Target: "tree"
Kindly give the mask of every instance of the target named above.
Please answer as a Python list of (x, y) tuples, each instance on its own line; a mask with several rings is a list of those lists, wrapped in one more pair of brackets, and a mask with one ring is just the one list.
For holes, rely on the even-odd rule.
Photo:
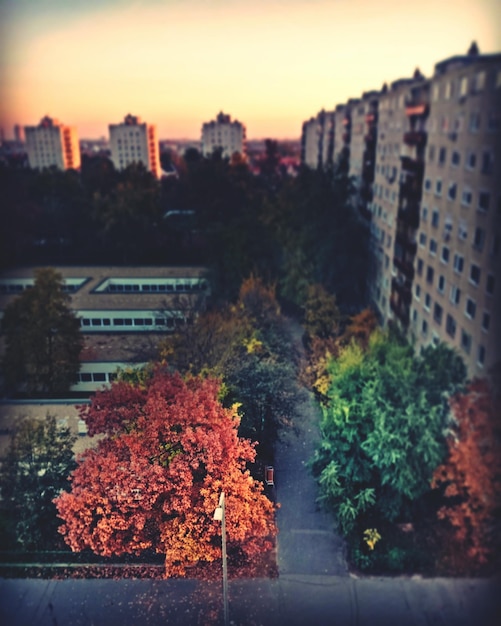
[[(444, 503), (438, 512), (438, 517), (448, 523), (453, 538), (450, 555), (455, 562), (464, 566), (465, 556), (468, 566), (475, 570), (489, 563), (495, 555), (499, 556), (500, 542), (499, 514), (501, 510), (501, 433), (500, 412), (496, 410), (488, 384), (485, 380), (476, 380), (469, 385), (465, 392), (456, 394), (450, 402), (455, 422), (448, 438), (448, 457), (436, 470), (433, 479), (433, 486), (441, 488), (444, 495)], [(454, 555), (461, 555), (458, 559)]]
[(73, 551), (88, 549), (105, 556), (141, 552), (150, 549), (165, 555), (166, 576), (183, 575), (189, 565), (202, 561), (210, 562), (220, 557), (220, 525), (212, 519), (221, 491), (226, 493), (226, 527), (230, 553), (238, 552), (250, 557), (271, 547), (275, 529), (272, 503), (262, 494), (263, 486), (251, 478), (247, 465), (255, 458), (254, 445), (236, 435), (240, 419), (235, 408), (224, 408), (219, 401), (220, 384), (214, 379), (186, 378), (160, 370), (140, 388), (124, 382), (115, 383), (109, 390), (98, 392), (82, 413), (91, 434), (100, 433), (104, 435), (96, 448), (85, 452), (71, 478), (71, 492), (62, 494), (55, 502), (63, 524), (60, 531)]
[(57, 424), (55, 417), (48, 415), (45, 420), (25, 419), (17, 426), (6, 455), (0, 467), (0, 490), (15, 541), (26, 550), (35, 549), (52, 548), (59, 543), (57, 529), (59, 525), (53, 500), (67, 485), (67, 479), (70, 472), (75, 466), (72, 448), (75, 438), (68, 428)]
[(308, 338), (318, 337), (322, 339), (326, 339), (338, 333), (340, 318), (340, 312), (337, 306), (335, 296), (328, 293), (322, 285), (318, 284), (309, 285), (307, 292), (307, 298), (304, 307), (304, 327)]
[[(455, 392), (465, 379), (466, 370), (459, 356), (452, 350), (442, 345), (414, 357), (412, 347), (397, 337), (376, 332), (371, 337), (366, 352), (356, 343), (348, 344), (330, 364), (331, 383), (322, 421), (323, 438), (313, 464), (314, 470), (318, 477), (323, 500), (337, 511), (342, 530), (346, 534), (360, 530), (359, 524), (376, 520), (386, 522), (407, 521), (413, 510), (413, 505), (428, 493), (433, 472), (446, 456), (446, 445), (444, 432), (448, 424), (449, 410), (443, 399)], [(442, 375), (441, 368), (447, 368), (447, 376)], [(432, 380), (438, 380), (440, 384), (429, 385)]]
[(58, 394), (67, 392), (76, 379), (79, 368), (79, 356), (84, 344), (78, 319), (69, 308), (70, 297), (63, 292), (63, 280), (61, 274), (50, 268), (35, 270), (35, 285), (24, 292), (6, 307), (3, 322), (3, 330), (5, 334), (6, 348), (3, 364), (3, 371), (7, 388), (14, 391), (21, 390), (29, 393)]

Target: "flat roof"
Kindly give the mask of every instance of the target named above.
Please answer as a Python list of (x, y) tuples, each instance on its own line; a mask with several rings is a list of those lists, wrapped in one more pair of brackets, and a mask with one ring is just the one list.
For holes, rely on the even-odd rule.
[[(107, 280), (125, 279), (129, 283), (135, 279), (139, 282), (143, 279), (149, 282), (157, 278), (162, 281), (169, 279), (175, 280), (205, 278), (208, 272), (206, 268), (195, 266), (57, 266), (50, 266), (62, 275), (63, 279), (85, 279), (81, 286), (69, 294), (71, 298), (71, 309), (76, 310), (146, 310), (150, 311), (173, 310), (182, 310), (191, 307), (198, 296), (208, 295), (208, 291), (168, 292), (135, 291), (101, 292), (97, 289)], [(23, 267), (0, 271), (0, 280), (31, 279), (38, 267)], [(0, 310), (4, 309), (19, 293), (0, 293)]]

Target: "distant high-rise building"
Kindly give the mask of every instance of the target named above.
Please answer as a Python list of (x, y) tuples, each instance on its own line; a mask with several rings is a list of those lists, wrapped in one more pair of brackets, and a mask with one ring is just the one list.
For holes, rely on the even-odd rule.
[(214, 150), (221, 149), (223, 157), (230, 158), (235, 152), (245, 156), (246, 152), (246, 129), (244, 125), (237, 120), (232, 121), (230, 116), (220, 112), (215, 120), (203, 124), (201, 141), (202, 153), (205, 157), (212, 154)]
[(159, 153), (159, 145), (156, 126), (146, 123), (142, 123), (139, 117), (128, 114), (125, 118), (123, 124), (109, 124), (111, 158), (117, 170), (121, 170), (133, 163), (141, 163), (159, 179), (161, 172)]
[(54, 166), (60, 169), (78, 169), (80, 165), (80, 152), (76, 128), (63, 125), (55, 119), (45, 116), (38, 126), (28, 126), (24, 128), (25, 133), (27, 154), (30, 167), (43, 169)]
[(25, 139), (24, 129), (23, 128), (20, 124), (16, 124), (15, 126), (14, 124), (14, 140), (18, 143), (24, 143)]

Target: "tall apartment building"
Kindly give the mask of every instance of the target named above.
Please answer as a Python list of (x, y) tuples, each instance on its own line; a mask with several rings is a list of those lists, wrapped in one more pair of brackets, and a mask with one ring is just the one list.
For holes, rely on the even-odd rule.
[(201, 138), (201, 147), (203, 156), (210, 156), (214, 150), (221, 149), (223, 157), (230, 158), (235, 152), (245, 157), (246, 153), (246, 129), (244, 125), (237, 120), (232, 121), (231, 116), (220, 112), (215, 120), (203, 124)]
[(133, 163), (141, 163), (158, 178), (161, 176), (161, 170), (159, 152), (159, 145), (156, 126), (151, 124), (143, 123), (139, 117), (128, 114), (122, 124), (109, 124), (111, 158), (117, 170), (121, 170)]
[(303, 123), (301, 138), (301, 162), (309, 167), (313, 169), (319, 168), (324, 169), (332, 168), (334, 161), (335, 114), (335, 111), (329, 111), (321, 110), (316, 116)]
[(443, 340), (456, 347), (467, 362), (472, 375), (483, 375), (501, 359), (501, 54), (491, 55), (470, 54), (450, 58), (437, 64), (430, 85), (430, 113), (427, 125), (427, 145), (413, 295), (411, 307), (411, 330), (418, 347), (433, 341)]
[(60, 169), (78, 169), (80, 165), (80, 151), (76, 128), (63, 125), (55, 119), (45, 115), (38, 126), (28, 126), (24, 128), (29, 167), (42, 169), (54, 166)]
[(370, 246), (371, 268), (368, 280), (368, 296), (385, 324), (397, 324), (410, 336), (417, 348), (442, 341), (456, 348), (467, 364), (470, 376), (484, 376), (501, 361), (501, 115), (501, 54), (481, 55), (473, 45), (468, 54), (447, 59), (436, 64), (433, 78), (425, 79), (417, 70), (413, 77), (395, 81), (378, 93), (371, 93), (336, 107), (334, 118), (334, 163), (343, 155), (347, 172), (358, 182), (358, 203), (363, 215), (370, 218)]

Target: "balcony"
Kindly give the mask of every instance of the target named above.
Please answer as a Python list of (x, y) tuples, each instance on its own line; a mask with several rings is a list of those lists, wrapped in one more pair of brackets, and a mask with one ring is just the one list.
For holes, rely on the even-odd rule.
[(419, 203), (412, 203), (404, 207), (400, 207), (398, 211), (398, 219), (408, 226), (415, 229), (419, 227)]
[(417, 243), (415, 239), (411, 238), (405, 233), (401, 232), (396, 232), (396, 240), (407, 252), (413, 256), (416, 254), (417, 248)]
[(412, 298), (412, 293), (411, 288), (407, 284), (403, 284), (397, 279), (393, 277), (391, 285), (392, 287), (392, 292), (397, 293), (399, 302), (405, 306), (409, 306), (411, 302)]
[(397, 317), (403, 326), (406, 327), (409, 325), (409, 311), (407, 307), (403, 306), (398, 302), (397, 302), (390, 298), (390, 307)]
[(423, 177), (424, 169), (424, 163), (420, 160), (416, 159), (406, 156), (401, 156), (402, 169), (407, 172), (412, 173), (415, 177), (421, 181)]
[(425, 116), (429, 113), (429, 108), (427, 104), (413, 104), (409, 103), (405, 108), (406, 115), (410, 117), (411, 116)]
[(415, 177), (410, 177), (400, 183), (400, 198), (409, 201), (413, 201), (420, 202), (422, 195), (422, 187), (421, 183)]
[(411, 131), (404, 133), (404, 143), (411, 146), (423, 147), (426, 143), (426, 132), (422, 131)]
[(342, 134), (342, 141), (345, 143), (349, 143), (350, 141), (350, 132), (347, 131)]
[(395, 266), (408, 280), (412, 281), (414, 277), (414, 268), (412, 264), (405, 261), (395, 256), (393, 260)]
[(376, 117), (374, 113), (368, 113), (370, 114), (366, 114), (365, 119), (366, 123), (369, 124), (370, 124), (376, 121)]

